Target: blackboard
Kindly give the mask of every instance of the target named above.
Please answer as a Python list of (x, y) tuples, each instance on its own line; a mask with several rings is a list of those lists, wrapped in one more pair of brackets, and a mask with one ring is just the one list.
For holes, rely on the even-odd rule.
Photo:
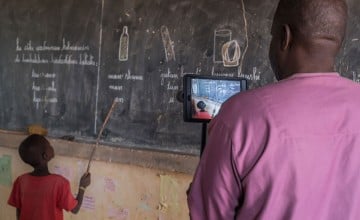
[[(178, 92), (182, 90), (182, 76), (188, 73), (194, 74), (239, 77), (247, 78), (250, 89), (262, 86), (275, 80), (268, 61), (268, 51), (272, 18), (277, 2), (272, 0), (98, 0), (0, 0), (0, 129), (25, 130), (28, 125), (39, 124), (44, 126), (52, 137), (74, 136), (76, 140), (94, 142), (114, 99), (118, 102), (101, 139), (101, 143), (136, 149), (147, 149), (189, 154), (199, 154), (201, 137), (201, 124), (183, 122), (182, 113), (182, 104), (176, 99)], [(360, 7), (355, 0), (349, 0), (350, 15), (348, 36), (338, 60), (338, 69), (342, 75), (360, 82), (359, 41)], [(227, 42), (228, 57), (224, 57), (223, 46)]]

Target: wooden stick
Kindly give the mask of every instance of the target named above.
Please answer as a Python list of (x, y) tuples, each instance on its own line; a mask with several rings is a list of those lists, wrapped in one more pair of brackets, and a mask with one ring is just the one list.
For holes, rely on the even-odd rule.
[(96, 141), (96, 143), (92, 150), (88, 163), (87, 170), (86, 172), (88, 173), (89, 172), (91, 163), (94, 155), (99, 143), (101, 136), (106, 125), (110, 117), (110, 116), (114, 109), (117, 102), (114, 100), (108, 113), (103, 123), (99, 133), (98, 134)]

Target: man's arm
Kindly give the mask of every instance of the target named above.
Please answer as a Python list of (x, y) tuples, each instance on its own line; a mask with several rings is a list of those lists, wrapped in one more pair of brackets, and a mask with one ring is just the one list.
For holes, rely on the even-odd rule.
[(201, 159), (192, 183), (188, 193), (188, 202), (191, 219), (201, 220), (222, 219), (234, 219), (236, 214), (235, 211), (239, 204), (239, 200), (242, 195), (241, 185), (233, 158), (233, 151), (231, 136), (227, 127), (221, 121), (215, 121), (211, 125), (207, 144)]

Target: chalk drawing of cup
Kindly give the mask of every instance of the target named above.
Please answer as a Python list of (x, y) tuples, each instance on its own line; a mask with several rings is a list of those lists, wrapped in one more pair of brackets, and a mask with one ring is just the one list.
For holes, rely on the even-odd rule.
[(231, 41), (232, 35), (232, 31), (228, 29), (219, 29), (214, 31), (214, 44), (213, 55), (213, 59), (214, 63), (223, 63), (222, 50), (223, 45), (228, 42)]

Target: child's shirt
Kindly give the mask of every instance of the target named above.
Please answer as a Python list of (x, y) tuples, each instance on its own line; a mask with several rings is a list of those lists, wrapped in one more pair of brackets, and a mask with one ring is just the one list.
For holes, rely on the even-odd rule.
[(23, 174), (17, 178), (13, 185), (12, 191), (8, 201), (8, 204), (20, 209), (20, 216), (19, 220), (63, 220), (63, 214), (62, 210), (70, 211), (77, 205), (77, 201), (71, 193), (69, 181), (60, 175), (53, 174), (46, 176), (32, 176), (29, 174)]

